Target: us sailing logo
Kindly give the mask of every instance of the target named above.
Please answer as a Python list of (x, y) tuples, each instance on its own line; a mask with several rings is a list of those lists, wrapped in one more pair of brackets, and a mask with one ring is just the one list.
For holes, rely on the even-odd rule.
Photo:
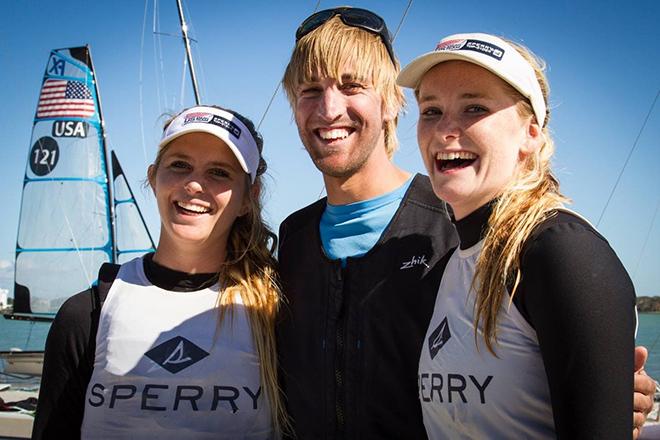
[(145, 353), (146, 356), (171, 373), (175, 374), (199, 361), (210, 354), (182, 336), (178, 336), (162, 343)]
[(449, 328), (448, 321), (447, 317), (445, 317), (438, 327), (433, 331), (428, 340), (429, 350), (431, 358), (433, 360), (439, 351), (451, 337), (451, 333)]

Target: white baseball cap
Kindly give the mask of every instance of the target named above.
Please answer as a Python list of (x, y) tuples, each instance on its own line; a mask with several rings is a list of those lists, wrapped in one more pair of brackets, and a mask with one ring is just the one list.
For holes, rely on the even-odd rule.
[(257, 144), (250, 131), (234, 114), (218, 108), (205, 106), (197, 106), (186, 110), (177, 115), (164, 131), (159, 145), (160, 149), (173, 140), (185, 134), (195, 132), (203, 132), (211, 134), (224, 141), (234, 154), (243, 170), (250, 175), (251, 182), (254, 183), (260, 158), (260, 154)]
[(530, 101), (538, 123), (543, 126), (545, 122), (546, 110), (546, 103), (533, 67), (515, 48), (502, 39), (492, 35), (480, 33), (453, 34), (442, 39), (433, 52), (426, 53), (416, 58), (401, 70), (396, 82), (401, 86), (416, 89), (425, 73), (439, 63), (452, 60), (461, 60), (478, 65), (490, 71), (508, 83)]

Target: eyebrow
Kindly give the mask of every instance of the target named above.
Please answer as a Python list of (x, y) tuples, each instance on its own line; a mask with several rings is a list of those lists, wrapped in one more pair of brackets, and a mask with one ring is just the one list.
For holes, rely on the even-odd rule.
[[(458, 98), (463, 99), (476, 99), (487, 98), (490, 96), (484, 93), (464, 93)], [(419, 97), (418, 102), (421, 103), (437, 99), (437, 95), (425, 95), (421, 97)]]
[[(366, 82), (368, 79), (361, 77), (354, 73), (346, 73), (342, 74), (339, 82), (341, 83), (355, 81), (362, 82)], [(310, 76), (309, 81), (304, 81), (300, 84), (309, 83), (313, 83), (320, 82), (324, 77), (320, 77), (317, 75), (315, 75), (311, 77)]]
[(343, 74), (341, 78), (341, 82), (354, 81), (365, 82), (366, 78), (361, 77), (356, 74), (352, 73), (347, 73), (349, 74)]
[[(222, 166), (231, 168), (235, 168), (232, 163), (231, 161), (213, 161), (209, 163), (209, 165), (214, 166)], [(183, 153), (175, 153), (171, 154), (170, 159), (184, 159), (191, 160), (193, 156)], [(239, 162), (238, 164), (238, 168), (242, 170), (242, 168)]]

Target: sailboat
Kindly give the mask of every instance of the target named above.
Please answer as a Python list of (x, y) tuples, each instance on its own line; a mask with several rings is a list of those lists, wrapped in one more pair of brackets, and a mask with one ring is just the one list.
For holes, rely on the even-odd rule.
[[(40, 95), (34, 120), (24, 179), (15, 257), (14, 298), (12, 311), (4, 315), (5, 319), (50, 322), (67, 298), (96, 284), (99, 267), (105, 262), (122, 263), (145, 253), (155, 251), (155, 246), (115, 152), (108, 152), (97, 81), (89, 46), (51, 50), (42, 81)], [(18, 351), (0, 352), (5, 368), (0, 380), (21, 379), (23, 388), (30, 377), (36, 378), (32, 384), (32, 392), (13, 394), (11, 388), (0, 391), (0, 397), (5, 403), (20, 398), (35, 397), (43, 361), (43, 351)], [(0, 412), (0, 436), (29, 437), (33, 418), (20, 414)]]

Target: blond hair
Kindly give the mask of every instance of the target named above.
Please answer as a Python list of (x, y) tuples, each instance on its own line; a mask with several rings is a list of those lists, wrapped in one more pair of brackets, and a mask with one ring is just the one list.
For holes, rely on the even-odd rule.
[[(400, 69), (398, 61), (391, 59), (380, 36), (359, 28), (345, 25), (337, 15), (299, 40), (294, 48), (283, 78), (283, 86), (292, 109), (296, 107), (296, 89), (301, 83), (313, 81), (319, 77), (331, 77), (340, 82), (347, 66), (351, 66), (356, 79), (370, 82), (382, 98), (382, 111), (387, 111), (394, 115), (398, 115), (405, 103), (403, 92), (396, 84), (396, 79)], [(396, 131), (398, 116), (384, 123), (385, 149), (390, 160), (398, 146)]]
[[(247, 213), (237, 218), (232, 225), (227, 243), (226, 257), (219, 274), (223, 286), (216, 303), (219, 309), (218, 330), (228, 313), (232, 319), (235, 305), (239, 297), (245, 307), (260, 365), (260, 379), (270, 403), (273, 425), (277, 438), (280, 434), (291, 432), (290, 422), (285, 409), (281, 391), (278, 384), (278, 375), (275, 330), (275, 319), (281, 299), (281, 295), (277, 272), (277, 263), (274, 255), (277, 244), (277, 238), (263, 220), (261, 199), (262, 177), (268, 165), (260, 155), (256, 179), (250, 188), (250, 176), (245, 174), (246, 196), (249, 209)], [(231, 113), (246, 126), (255, 140), (260, 153), (263, 149), (263, 140), (251, 120), (232, 110), (216, 106), (211, 106)], [(150, 169), (149, 179), (154, 178), (163, 156), (170, 144), (168, 144), (159, 150), (153, 165)], [(163, 130), (177, 117), (175, 115), (165, 123)]]
[[(489, 351), (495, 355), (493, 346), (497, 338), (497, 319), (507, 288), (512, 286), (510, 296), (509, 307), (521, 279), (521, 254), (523, 246), (537, 225), (553, 215), (557, 207), (569, 200), (559, 192), (559, 183), (551, 170), (551, 161), (555, 147), (548, 128), (550, 114), (549, 106), (546, 111), (545, 121), (535, 121), (541, 126), (545, 142), (539, 149), (529, 155), (519, 164), (516, 176), (503, 191), (495, 202), (490, 216), (482, 250), (476, 264), (475, 274), (472, 285), (476, 292), (474, 325), (476, 329), (481, 327), (486, 345)], [(548, 102), (549, 86), (545, 73), (545, 63), (524, 46), (508, 41), (530, 64), (534, 70), (546, 103)], [(510, 93), (518, 99), (517, 108), (520, 116), (525, 118), (530, 117), (536, 120), (531, 104), (511, 86)], [(479, 333), (475, 331), (475, 342)]]

